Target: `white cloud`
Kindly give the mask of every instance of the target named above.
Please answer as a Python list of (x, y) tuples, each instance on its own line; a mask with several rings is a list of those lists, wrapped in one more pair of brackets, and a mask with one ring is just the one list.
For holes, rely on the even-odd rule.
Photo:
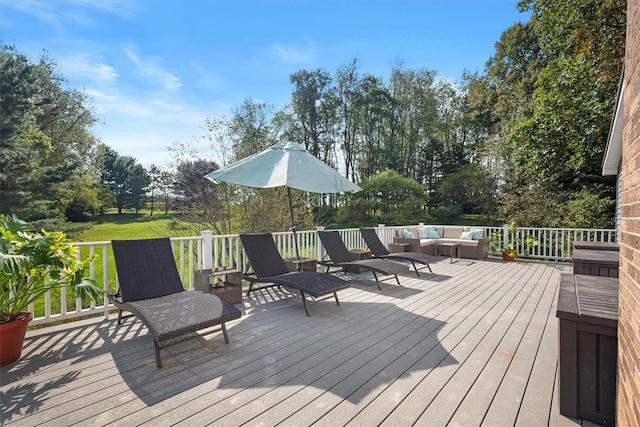
[(200, 64), (199, 62), (195, 61), (191, 61), (191, 65), (198, 77), (198, 82), (199, 86), (203, 87), (216, 89), (221, 87), (222, 83), (220, 81), (216, 76), (214, 71), (210, 69), (207, 69)]
[(315, 48), (310, 43), (305, 47), (286, 46), (279, 43), (274, 43), (267, 49), (271, 52), (275, 53), (280, 60), (287, 63), (311, 63), (315, 55)]
[(231, 107), (225, 104), (217, 104), (205, 106), (193, 106), (175, 97), (171, 103), (162, 99), (121, 94), (114, 92), (107, 92), (96, 89), (85, 89), (85, 93), (92, 99), (92, 104), (100, 121), (94, 128), (95, 135), (121, 155), (133, 156), (142, 164), (146, 166), (152, 164), (165, 165), (170, 163), (168, 147), (175, 146), (176, 142), (190, 142), (195, 138), (206, 134), (203, 128), (206, 117), (223, 116)]
[(49, 0), (45, 1), (41, 0), (22, 0), (18, 1), (10, 1), (2, 3), (4, 7), (9, 7), (32, 16), (40, 22), (50, 26), (60, 33), (64, 32), (67, 25), (75, 25), (85, 27), (93, 27), (99, 23), (90, 14), (95, 10), (97, 10), (115, 15), (124, 18), (128, 18), (132, 16), (137, 5), (133, 1), (121, 0), (100, 1), (90, 0), (68, 0), (63, 3)]
[(78, 75), (91, 80), (113, 81), (119, 76), (115, 69), (107, 64), (94, 60), (87, 54), (78, 53), (68, 56), (64, 56), (58, 60), (58, 64), (65, 74), (71, 74)]
[(136, 66), (138, 73), (142, 76), (154, 80), (162, 85), (166, 90), (175, 91), (179, 90), (182, 86), (180, 79), (174, 75), (164, 70), (158, 65), (159, 59), (155, 58), (142, 58), (135, 52), (135, 48), (130, 46), (125, 48), (124, 51), (129, 58)]

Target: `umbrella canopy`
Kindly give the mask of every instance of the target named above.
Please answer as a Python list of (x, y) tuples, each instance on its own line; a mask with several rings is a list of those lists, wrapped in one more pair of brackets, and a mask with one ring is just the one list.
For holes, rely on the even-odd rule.
[(214, 182), (227, 182), (251, 187), (268, 188), (282, 186), (317, 193), (331, 193), (354, 192), (361, 191), (360, 187), (345, 178), (336, 171), (314, 156), (299, 144), (287, 141), (278, 143), (261, 152), (248, 157), (204, 176)]
[(336, 171), (314, 156), (299, 144), (293, 142), (286, 141), (277, 143), (261, 152), (248, 157), (204, 176), (215, 183), (224, 182), (259, 188), (269, 188), (283, 186), (287, 187), (296, 255), (299, 259), (299, 254), (290, 188), (317, 193), (333, 193), (354, 192), (361, 191), (360, 187), (345, 178)]

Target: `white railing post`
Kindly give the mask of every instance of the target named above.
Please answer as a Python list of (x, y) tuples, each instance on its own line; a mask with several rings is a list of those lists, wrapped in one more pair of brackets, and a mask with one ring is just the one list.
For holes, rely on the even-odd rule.
[(505, 247), (509, 242), (509, 225), (505, 224), (503, 226), (502, 238), (503, 236), (503, 247)]
[(212, 251), (213, 249), (213, 232), (210, 230), (202, 230), (201, 234), (203, 241), (202, 260), (201, 264), (203, 269), (212, 269), (213, 255)]
[(377, 224), (377, 229), (378, 227), (377, 233), (384, 245), (387, 246), (390, 242), (390, 241), (387, 235), (387, 231), (384, 229), (386, 225), (385, 223), (381, 223)]
[[(320, 238), (316, 238), (316, 259), (317, 261), (321, 261), (324, 255), (324, 249), (322, 245)], [(319, 231), (325, 230), (325, 226), (316, 226), (316, 230)], [(317, 232), (316, 235), (317, 237)]]

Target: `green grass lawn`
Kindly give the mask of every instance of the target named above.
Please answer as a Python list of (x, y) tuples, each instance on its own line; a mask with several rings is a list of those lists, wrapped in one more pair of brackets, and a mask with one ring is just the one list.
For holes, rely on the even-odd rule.
[(85, 242), (102, 241), (106, 241), (116, 239), (136, 239), (160, 237), (175, 237), (187, 235), (189, 231), (195, 235), (199, 234), (191, 224), (181, 222), (169, 216), (161, 215), (148, 216), (128, 214), (117, 215), (115, 214), (110, 214), (102, 217), (90, 228), (82, 232), (81, 241)]

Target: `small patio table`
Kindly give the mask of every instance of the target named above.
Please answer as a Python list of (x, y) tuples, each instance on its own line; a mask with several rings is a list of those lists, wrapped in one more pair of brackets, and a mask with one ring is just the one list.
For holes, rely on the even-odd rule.
[(452, 263), (453, 262), (454, 250), (455, 249), (456, 258), (460, 259), (461, 247), (460, 243), (447, 242), (443, 242), (441, 243), (436, 243), (436, 253), (440, 255), (439, 248), (441, 247), (448, 248), (448, 254), (450, 258), (450, 263)]

